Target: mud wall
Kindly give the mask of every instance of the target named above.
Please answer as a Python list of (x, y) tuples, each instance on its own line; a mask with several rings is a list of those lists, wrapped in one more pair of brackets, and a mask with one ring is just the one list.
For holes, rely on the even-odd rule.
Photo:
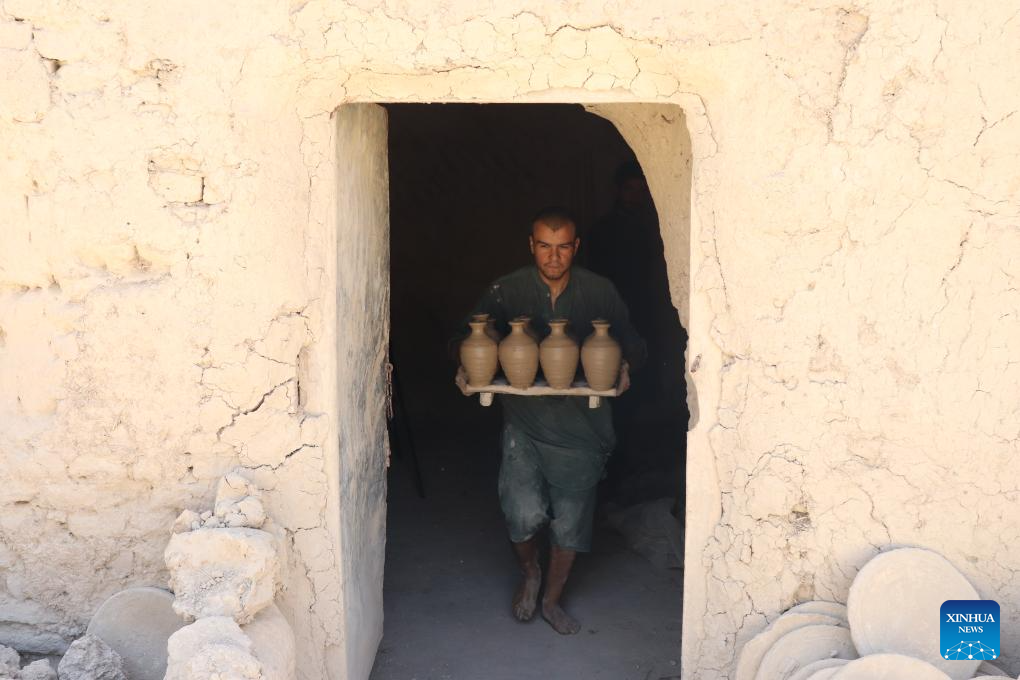
[[(285, 608), (297, 630), (302, 678), (336, 677), (357, 664), (346, 659), (347, 594), (369, 586), (342, 570), (340, 469), (336, 350), (346, 340), (337, 256), (336, 106), (357, 101), (653, 102), (681, 107), (693, 158), (689, 225), (664, 229), (675, 304), (689, 311), (689, 370), (697, 401), (690, 449), (683, 671), (688, 678), (722, 678), (740, 644), (790, 603), (808, 597), (843, 599), (855, 571), (884, 544), (917, 544), (939, 549), (987, 595), (1003, 602), (1005, 666), (1018, 672), (1020, 590), (1016, 475), (1020, 365), (1016, 149), (1020, 136), (1020, 89), (1014, 63), (1020, 19), (1006, 3), (859, 3), (854, 5), (671, 3), (510, 3), (478, 15), (474, 3), (429, 4), (305, 2), (65, 3), (6, 0), (0, 6), (0, 200), (6, 220), (0, 257), (0, 524), (0, 643), (21, 640), (54, 647), (80, 630), (103, 596), (128, 584), (162, 582), (161, 555), (171, 517), (181, 507), (208, 504), (212, 479), (237, 464), (254, 470), (291, 548)], [(638, 149), (642, 127), (617, 123), (645, 166), (669, 167), (665, 148)], [(648, 176), (662, 214), (664, 183)], [(346, 442), (374, 452), (379, 441)]]

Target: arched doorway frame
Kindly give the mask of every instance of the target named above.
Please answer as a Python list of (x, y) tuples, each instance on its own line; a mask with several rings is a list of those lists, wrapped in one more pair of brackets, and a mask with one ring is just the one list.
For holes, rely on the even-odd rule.
[[(708, 571), (701, 558), (721, 515), (720, 494), (714, 458), (708, 434), (712, 424), (699, 416), (716, 411), (723, 354), (712, 338), (711, 292), (726, 287), (718, 273), (712, 228), (702, 230), (697, 198), (700, 163), (716, 153), (716, 143), (703, 99), (695, 93), (679, 93), (657, 101), (642, 100), (627, 93), (541, 93), (519, 98), (485, 99), (467, 90), (455, 97), (386, 99), (372, 96), (344, 98), (329, 112), (307, 118), (303, 153), (314, 172), (309, 175), (310, 201), (307, 244), (310, 285), (337, 290), (345, 256), (338, 245), (341, 232), (349, 236), (337, 205), (339, 187), (352, 161), (339, 146), (338, 122), (346, 108), (386, 103), (550, 103), (579, 104), (614, 123), (642, 164), (659, 212), (672, 300), (689, 338), (685, 361), (691, 419), (687, 434), (685, 557), (682, 660), (690, 669), (704, 642), (704, 614), (707, 605)], [(306, 611), (320, 620), (324, 633), (316, 666), (347, 677), (365, 677), (372, 664), (365, 651), (377, 644), (382, 627), (353, 634), (344, 625), (361, 583), (349, 577), (354, 556), (343, 553), (343, 517), (357, 514), (357, 509), (345, 505), (340, 441), (344, 432), (330, 431), (323, 447), (328, 481), (324, 530), (330, 538), (329, 560), (337, 571), (318, 571), (311, 589), (289, 604), (291, 611)], [(322, 324), (315, 343), (307, 348), (302, 366), (302, 385), (307, 387), (306, 403), (318, 411), (330, 414), (334, 424), (364, 396), (360, 389), (341, 384), (337, 346), (353, 317), (343, 301), (364, 299), (358, 291), (346, 290), (344, 295), (321, 295), (316, 316)], [(387, 448), (384, 440), (356, 442), (351, 445), (378, 452)], [(382, 371), (376, 371), (374, 381), (384, 380)], [(360, 285), (348, 277), (344, 286)], [(322, 600), (320, 592), (329, 592), (330, 600)]]

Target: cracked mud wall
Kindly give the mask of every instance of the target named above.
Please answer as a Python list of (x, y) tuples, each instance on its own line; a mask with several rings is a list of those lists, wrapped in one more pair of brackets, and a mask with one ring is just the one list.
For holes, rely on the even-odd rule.
[[(288, 543), (288, 578), (282, 604), (298, 635), (301, 678), (337, 677), (360, 662), (347, 659), (348, 594), (365, 587), (342, 557), (341, 419), (336, 348), (344, 341), (343, 252), (337, 262), (336, 106), (357, 101), (485, 101), (648, 102), (682, 108), (693, 160), (689, 230), (664, 229), (675, 304), (689, 310), (689, 367), (698, 413), (689, 437), (683, 672), (688, 679), (725, 677), (740, 643), (798, 598), (843, 598), (854, 572), (884, 544), (917, 544), (941, 550), (988, 597), (1019, 603), (1018, 455), (1020, 186), (1014, 166), (1020, 131), (1019, 16), (1005, 3), (767, 3), (667, 3), (503, 4), (479, 16), (476, 3), (406, 3), (267, 2), (87, 4), (5, 0), (0, 5), (0, 200), (6, 220), (0, 252), (0, 527), (0, 640), (30, 640), (52, 649), (79, 632), (103, 597), (127, 585), (164, 582), (161, 552), (177, 509), (209, 504), (214, 478), (233, 466), (249, 467)], [(1020, 672), (1020, 620), (1006, 618), (1003, 640), (1008, 670)], [(647, 128), (631, 119), (615, 121), (636, 150)], [(347, 441), (354, 449), (377, 451), (378, 441)], [(668, 189), (649, 177), (658, 202)]]

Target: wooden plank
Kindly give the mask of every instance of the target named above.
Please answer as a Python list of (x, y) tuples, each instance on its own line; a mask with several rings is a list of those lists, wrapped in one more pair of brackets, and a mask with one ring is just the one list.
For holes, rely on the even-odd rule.
[(586, 381), (575, 381), (569, 388), (557, 389), (550, 387), (546, 381), (542, 379), (537, 380), (533, 386), (525, 389), (516, 388), (509, 385), (504, 378), (496, 378), (492, 384), (478, 387), (468, 385), (466, 389), (469, 394), (483, 394), (488, 393), (511, 394), (523, 396), (576, 396), (599, 397), (614, 397), (619, 396), (618, 388), (608, 390), (595, 390), (589, 387)]

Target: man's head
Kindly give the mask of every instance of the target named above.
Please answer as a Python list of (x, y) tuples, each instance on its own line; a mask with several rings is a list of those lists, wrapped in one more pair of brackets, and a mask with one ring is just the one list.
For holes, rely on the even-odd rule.
[(529, 237), (530, 250), (534, 257), (536, 265), (544, 279), (548, 281), (556, 281), (567, 275), (580, 244), (580, 240), (577, 236), (576, 222), (567, 210), (557, 207), (542, 209), (532, 220), (532, 231)]

